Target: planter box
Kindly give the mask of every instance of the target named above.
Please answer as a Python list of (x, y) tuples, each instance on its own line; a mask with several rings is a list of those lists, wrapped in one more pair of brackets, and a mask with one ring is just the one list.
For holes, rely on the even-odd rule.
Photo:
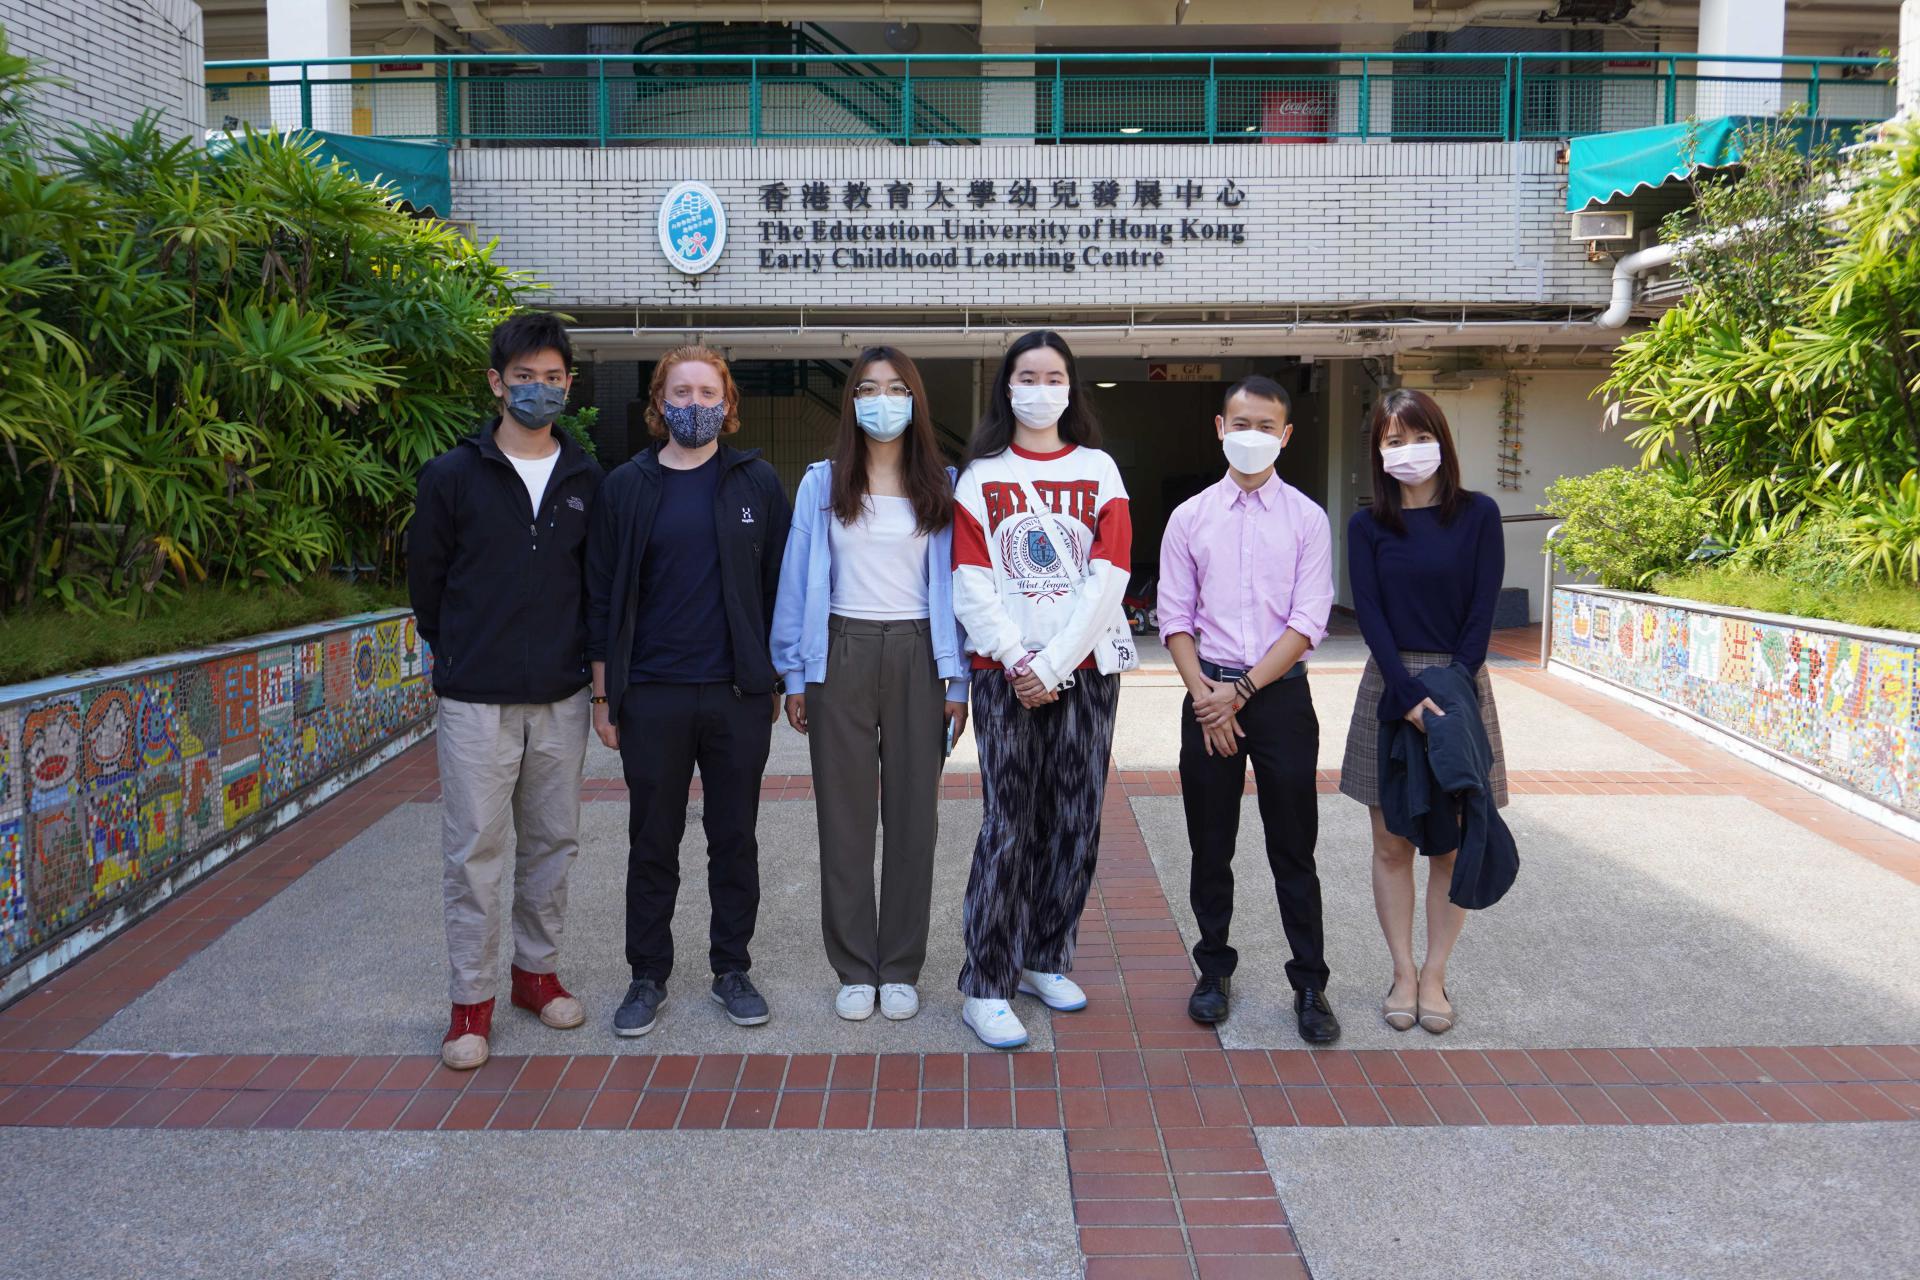
[(1592, 587), (1572, 586), (1554, 590), (1552, 655), (1554, 662), (1649, 698), (1731, 735), (1774, 758), (1907, 818), (1920, 816), (1920, 636)]
[(283, 824), (423, 736), (432, 725), (431, 658), (407, 610), (362, 615), (70, 676), (0, 687), (0, 1001), (13, 998)]

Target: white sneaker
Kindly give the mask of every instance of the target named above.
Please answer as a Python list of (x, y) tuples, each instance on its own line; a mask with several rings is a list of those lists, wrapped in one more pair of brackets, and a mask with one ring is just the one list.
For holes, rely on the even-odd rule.
[(869, 1018), (875, 1010), (875, 986), (863, 984), (848, 984), (841, 987), (835, 1002), (835, 1011), (841, 1018), (852, 1021), (860, 1021)]
[(1028, 1033), (1006, 1000), (969, 998), (964, 1001), (962, 1014), (963, 1020), (988, 1047), (999, 1049), (1017, 1048), (1027, 1043)]
[(920, 1007), (916, 988), (912, 984), (890, 983), (880, 986), (879, 1000), (882, 1015), (891, 1020), (904, 1020), (915, 1017)]
[(1084, 990), (1062, 973), (1039, 973), (1022, 969), (1019, 981), (1018, 992), (1036, 997), (1053, 1010), (1067, 1012), (1084, 1009), (1088, 1002)]

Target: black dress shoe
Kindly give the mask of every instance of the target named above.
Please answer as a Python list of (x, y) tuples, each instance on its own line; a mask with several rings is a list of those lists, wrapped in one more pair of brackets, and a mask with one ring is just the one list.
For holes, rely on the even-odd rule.
[(1301, 1038), (1311, 1044), (1331, 1044), (1339, 1038), (1341, 1029), (1324, 992), (1320, 989), (1308, 988), (1296, 991), (1294, 1001)]
[(1223, 1021), (1228, 1017), (1230, 978), (1203, 975), (1198, 980), (1190, 997), (1188, 1011), (1190, 1018), (1203, 1025), (1212, 1025)]

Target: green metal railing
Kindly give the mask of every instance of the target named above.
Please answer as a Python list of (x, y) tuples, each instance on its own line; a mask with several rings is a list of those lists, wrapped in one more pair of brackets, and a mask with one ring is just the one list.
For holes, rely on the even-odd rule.
[[(1044, 143), (1170, 140), (1234, 143), (1369, 140), (1519, 141), (1615, 131), (1712, 116), (1773, 114), (1794, 104), (1821, 121), (1874, 121), (1893, 114), (1891, 67), (1868, 58), (1707, 58), (1696, 54), (1136, 53), (1009, 56), (988, 54), (864, 55), (790, 53), (646, 54), (621, 55), (465, 56), (209, 62), (208, 119), (215, 127), (289, 125), (452, 144), (612, 146), (687, 142), (961, 144), (1008, 138)], [(1701, 74), (1708, 61), (1752, 74)]]

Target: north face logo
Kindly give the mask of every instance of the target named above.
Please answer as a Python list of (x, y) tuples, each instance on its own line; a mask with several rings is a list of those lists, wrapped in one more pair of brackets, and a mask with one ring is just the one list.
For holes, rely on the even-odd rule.
[(585, 511), (585, 506), (584, 501), (578, 496), (568, 497), (566, 505), (570, 508), (577, 511)]

